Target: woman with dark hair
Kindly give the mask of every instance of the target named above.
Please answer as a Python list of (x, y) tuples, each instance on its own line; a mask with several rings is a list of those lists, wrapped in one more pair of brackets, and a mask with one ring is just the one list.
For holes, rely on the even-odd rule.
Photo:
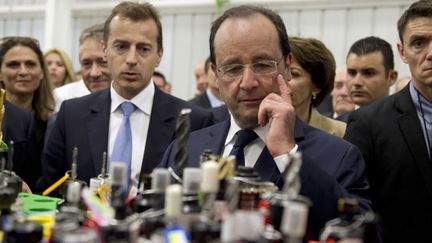
[(290, 37), (289, 40), (293, 57), (293, 61), (291, 68), (292, 80), (288, 81), (288, 85), (292, 91), (292, 99), (297, 115), (301, 120), (310, 125), (317, 128), (339, 137), (343, 137), (347, 125), (343, 122), (332, 119), (322, 115), (315, 109), (331, 91), (333, 89), (335, 73), (335, 60), (332, 54), (328, 49), (321, 41), (311, 38)]
[[(5, 37), (0, 40), (0, 79), (4, 84), (6, 92), (6, 100), (19, 107), (33, 113), (35, 120), (35, 125), (33, 131), (33, 151), (31, 164), (38, 167), (39, 171), (31, 171), (36, 176), (40, 176), (40, 166), (41, 154), (43, 147), (47, 120), (52, 113), (54, 108), (54, 101), (51, 86), (47, 79), (47, 73), (45, 67), (43, 54), (39, 47), (38, 40), (28, 37)], [(28, 181), (31, 187), (35, 181)]]

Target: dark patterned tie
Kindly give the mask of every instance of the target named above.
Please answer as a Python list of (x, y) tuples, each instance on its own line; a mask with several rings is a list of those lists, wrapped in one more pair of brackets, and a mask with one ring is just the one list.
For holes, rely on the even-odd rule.
[(236, 159), (237, 167), (239, 166), (243, 166), (245, 165), (244, 156), (244, 147), (257, 138), (258, 136), (254, 131), (249, 129), (244, 129), (246, 130), (241, 130), (236, 133), (237, 137), (234, 145), (229, 155), (235, 155)]

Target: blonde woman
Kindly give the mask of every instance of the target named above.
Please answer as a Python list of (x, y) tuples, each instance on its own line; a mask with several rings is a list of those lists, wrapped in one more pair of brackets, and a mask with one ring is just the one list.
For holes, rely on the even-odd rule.
[(64, 85), (65, 84), (70, 83), (76, 81), (76, 76), (73, 68), (72, 63), (68, 55), (63, 51), (57, 48), (54, 48), (47, 50), (44, 56), (47, 68), (48, 74), (48, 80), (52, 83), (53, 89)]

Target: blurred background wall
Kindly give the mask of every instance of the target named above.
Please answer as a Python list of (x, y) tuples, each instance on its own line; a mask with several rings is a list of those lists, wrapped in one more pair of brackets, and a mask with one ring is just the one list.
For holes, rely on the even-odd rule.
[[(380, 37), (386, 40), (393, 46), (396, 68), (399, 72), (399, 77), (408, 75), (409, 71), (406, 65), (400, 60), (396, 46), (398, 39), (396, 23), (402, 12), (414, 1), (408, 0), (273, 0), (269, 1), (249, 0), (227, 0), (223, 5), (221, 10), (234, 6), (244, 4), (256, 4), (268, 7), (280, 13), (286, 25), (289, 36), (315, 37), (323, 41), (334, 54), (338, 67), (344, 66), (347, 51), (353, 42), (361, 38), (372, 35)], [(121, 1), (95, 0), (0, 0), (0, 37), (13, 35), (30, 36), (39, 39), (42, 50), (54, 47), (62, 48), (71, 56), (75, 69), (79, 70), (78, 53), (78, 40), (80, 32), (86, 27), (98, 23), (103, 23), (113, 7)], [(195, 88), (195, 78), (193, 72), (195, 64), (209, 56), (208, 41), (211, 23), (218, 15), (218, 8), (215, 0), (154, 0), (149, 2), (159, 9), (162, 17), (164, 49), (163, 61), (158, 69), (164, 73), (173, 86), (172, 93), (180, 98), (188, 99), (193, 96)]]

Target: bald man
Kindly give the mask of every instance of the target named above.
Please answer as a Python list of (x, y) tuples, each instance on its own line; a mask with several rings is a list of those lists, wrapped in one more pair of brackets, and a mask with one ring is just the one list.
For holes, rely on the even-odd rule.
[(347, 71), (346, 67), (340, 69), (336, 72), (333, 90), (331, 91), (332, 99), (333, 113), (331, 117), (335, 119), (340, 120), (346, 122), (348, 117), (349, 113), (354, 110), (355, 106), (349, 94), (347, 86)]

